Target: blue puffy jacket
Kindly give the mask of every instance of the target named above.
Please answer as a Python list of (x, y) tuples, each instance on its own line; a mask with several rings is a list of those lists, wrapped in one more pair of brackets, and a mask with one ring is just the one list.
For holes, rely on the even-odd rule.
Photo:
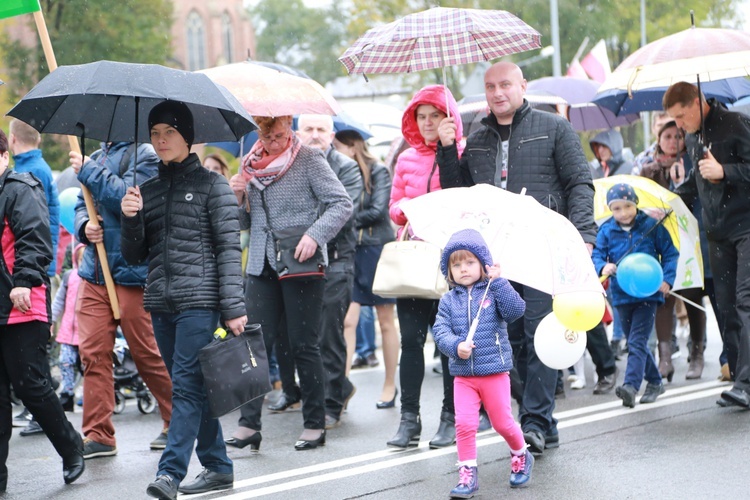
[[(147, 274), (148, 262), (133, 266), (128, 265), (121, 253), (121, 201), (128, 187), (133, 185), (133, 181), (136, 170), (135, 161), (135, 149), (132, 143), (121, 143), (101, 144), (101, 149), (93, 153), (90, 160), (83, 165), (78, 175), (78, 180), (90, 190), (99, 214), (103, 219), (101, 223), (104, 229), (104, 242), (109, 266), (115, 283), (126, 286), (145, 286)], [(89, 219), (82, 196), (80, 196), (76, 208), (75, 229), (78, 240), (87, 245), (79, 270), (80, 277), (90, 282), (101, 285), (105, 284), (95, 245), (90, 244), (85, 235), (85, 226)], [(140, 185), (147, 180), (157, 174), (159, 161), (151, 144), (139, 144), (138, 149), (137, 184)]]
[(56, 259), (59, 234), (59, 224), (60, 208), (57, 188), (53, 178), (51, 168), (44, 159), (40, 149), (34, 149), (14, 156), (14, 171), (21, 173), (31, 173), (40, 181), (44, 189), (49, 215), (50, 228), (52, 243), (53, 258), (47, 271), (48, 276), (54, 276), (56, 273)]
[[(596, 271), (599, 276), (603, 267), (610, 262), (618, 262), (633, 244), (637, 243), (629, 253), (643, 252), (660, 260), (663, 271), (663, 280), (672, 286), (676, 277), (677, 263), (679, 256), (679, 252), (674, 245), (667, 229), (661, 224), (645, 237), (642, 236), (658, 222), (638, 209), (632, 230), (624, 231), (612, 217), (603, 223), (599, 229), (595, 248), (592, 255)], [(658, 291), (649, 297), (643, 298), (634, 297), (628, 294), (619, 286), (615, 275), (610, 280), (610, 286), (608, 292), (613, 306), (644, 301), (664, 302), (664, 296)]]
[[(437, 316), (432, 330), (437, 346), (449, 359), (450, 374), (454, 376), (485, 376), (509, 371), (513, 368), (512, 349), (508, 339), (507, 324), (523, 316), (525, 309), (525, 302), (505, 278), (497, 278), (490, 283), (486, 299), (481, 301), (488, 286), (488, 279), (475, 283), (470, 289), (459, 284), (440, 300)], [(443, 272), (447, 276), (449, 254), (457, 250), (468, 250), (478, 257), (482, 266), (493, 264), (492, 259), (484, 241), (477, 231), (468, 229), (458, 232), (453, 236), (444, 249), (441, 265)], [(466, 339), (472, 320), (476, 317), (479, 307), (483, 308), (473, 340), (475, 347), (469, 359), (461, 359), (457, 353), (458, 344)]]

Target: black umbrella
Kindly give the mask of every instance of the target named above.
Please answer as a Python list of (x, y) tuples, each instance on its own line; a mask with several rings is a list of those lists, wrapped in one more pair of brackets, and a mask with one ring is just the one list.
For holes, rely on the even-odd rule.
[(257, 127), (251, 117), (228, 91), (202, 74), (173, 69), (158, 65), (98, 61), (93, 63), (59, 67), (39, 82), (8, 114), (29, 124), (40, 132), (71, 135), (104, 141), (151, 142), (146, 118), (153, 107), (162, 101), (171, 100), (184, 102), (191, 110), (194, 120), (195, 143), (236, 140)]

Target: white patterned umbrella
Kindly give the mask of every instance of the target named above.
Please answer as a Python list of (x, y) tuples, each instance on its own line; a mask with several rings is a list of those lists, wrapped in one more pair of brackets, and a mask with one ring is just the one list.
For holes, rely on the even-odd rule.
[(350, 74), (379, 73), (405, 73), (491, 60), (515, 53), (541, 48), (541, 34), (513, 14), (500, 10), (463, 9), (437, 7), (409, 15), (401, 19), (369, 30), (354, 43), (339, 59)]

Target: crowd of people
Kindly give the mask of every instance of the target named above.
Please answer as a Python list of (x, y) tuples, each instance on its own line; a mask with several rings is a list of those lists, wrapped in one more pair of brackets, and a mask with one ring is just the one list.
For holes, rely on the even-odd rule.
[[(276, 360), (282, 393), (267, 409), (279, 413), (302, 405), (303, 426), (293, 448), (304, 452), (324, 446), (331, 430), (345, 424), (344, 412), (357, 390), (349, 378), (352, 367), (376, 365), (373, 308), (379, 325), (385, 374), (377, 409), (400, 407), (400, 425), (386, 445), (400, 450), (418, 445), (422, 434), (421, 393), (425, 372), (424, 346), (431, 331), (439, 351), (443, 388), (441, 414), (432, 416), (430, 448), (458, 447), (458, 481), (450, 497), (469, 498), (478, 490), (476, 431), (493, 427), (510, 446), (510, 487), (523, 487), (530, 483), (535, 458), (561, 443), (554, 412), (562, 372), (544, 365), (533, 346), (537, 325), (552, 311), (553, 297), (534, 288), (506, 280), (480, 233), (467, 229), (454, 234), (442, 252), (441, 270), (453, 289), (441, 299), (383, 298), (373, 293), (374, 274), (384, 245), (398, 237), (415, 238), (402, 207), (405, 202), (438, 190), (485, 183), (528, 196), (569, 219), (581, 235), (598, 275), (609, 278), (608, 297), (615, 311), (611, 345), (603, 321), (586, 334), (597, 377), (594, 394), (615, 393), (625, 407), (634, 407), (645, 378), (640, 404), (653, 403), (672, 380), (676, 299), (672, 292), (679, 253), (665, 227), (639, 208), (639, 196), (627, 180), (610, 188), (605, 199), (613, 216), (598, 228), (594, 218), (594, 179), (623, 174), (645, 176), (683, 197), (700, 222), (706, 286), (681, 291), (686, 298), (699, 303), (707, 294), (715, 311), (723, 341), (722, 361), (734, 386), (721, 394), (720, 405), (750, 408), (750, 278), (744, 257), (749, 252), (750, 120), (704, 98), (695, 86), (681, 82), (670, 87), (654, 120), (655, 143), (631, 162), (623, 153), (623, 137), (617, 130), (604, 131), (589, 142), (595, 160), (588, 162), (579, 138), (565, 117), (532, 108), (525, 98), (526, 82), (518, 65), (502, 61), (488, 68), (483, 80), (489, 113), (467, 138), (453, 94), (444, 85), (429, 85), (417, 91), (403, 113), (402, 131), (406, 146), (391, 171), (368, 151), (365, 139), (354, 130), (335, 131), (331, 116), (315, 115), (288, 116), (255, 117), (259, 134), (234, 176), (221, 154), (199, 158), (193, 151), (193, 117), (187, 105), (172, 100), (156, 105), (148, 115), (151, 144), (105, 143), (88, 158), (71, 151), (69, 168), (94, 199), (99, 216), (92, 220), (81, 196), (76, 208), (71, 270), (66, 270), (53, 304), (51, 279), (62, 270), (55, 260), (60, 213), (55, 184), (39, 149), (39, 134), (24, 122), (12, 121), (8, 138), (0, 130), (0, 191), (5, 293), (0, 296), (0, 493), (6, 489), (11, 419), (11, 388), (27, 409), (14, 419), (27, 425), (26, 433), (44, 432), (62, 459), (64, 482), (73, 483), (85, 470), (85, 460), (116, 456), (112, 354), (118, 325), (127, 340), (139, 373), (157, 401), (164, 429), (148, 446), (163, 453), (147, 494), (160, 499), (232, 488), (235, 474), (225, 446), (257, 452), (261, 444), (263, 397), (242, 406), (237, 428), (225, 439), (218, 419), (211, 418), (197, 352), (211, 341), (217, 324), (239, 336), (248, 322), (261, 324), (266, 351)], [(634, 249), (659, 259), (664, 281), (652, 296), (634, 297), (617, 282), (617, 264)], [(690, 358), (687, 379), (700, 379), (703, 371), (707, 315), (689, 306)], [(304, 277), (281, 267), (279, 235), (295, 234), (294, 260), (322, 263)], [(45, 349), (57, 321), (62, 387), (56, 397)], [(64, 415), (74, 408), (76, 372), (83, 374), (83, 418), (80, 434)], [(104, 244), (119, 306), (119, 319), (114, 315), (96, 246)], [(627, 342), (627, 369), (621, 381), (614, 360), (623, 354), (620, 342)], [(204, 470), (186, 483), (193, 448)], [(653, 330), (657, 338), (658, 364), (648, 344)], [(240, 231), (250, 231), (244, 258)], [(512, 398), (518, 405), (517, 421), (512, 412)]]

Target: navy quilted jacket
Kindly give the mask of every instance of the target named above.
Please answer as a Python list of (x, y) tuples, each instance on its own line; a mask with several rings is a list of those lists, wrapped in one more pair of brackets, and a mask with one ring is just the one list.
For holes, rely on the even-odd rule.
[[(509, 371), (513, 368), (512, 349), (508, 339), (507, 324), (523, 316), (525, 309), (525, 302), (505, 278), (497, 278), (490, 283), (486, 299), (481, 301), (488, 286), (488, 279), (475, 283), (470, 290), (466, 287), (458, 285), (441, 298), (435, 323), (433, 327), (433, 334), (438, 348), (449, 357), (450, 374), (454, 376), (485, 376)], [(492, 258), (481, 236), (475, 230), (463, 230), (453, 236), (444, 249), (441, 266), (443, 273), (447, 273), (447, 262), (451, 253), (460, 249), (468, 250), (475, 254), (483, 265), (492, 265)], [(475, 347), (469, 359), (461, 359), (457, 353), (458, 344), (466, 339), (471, 322), (481, 306), (482, 311), (474, 337)]]

